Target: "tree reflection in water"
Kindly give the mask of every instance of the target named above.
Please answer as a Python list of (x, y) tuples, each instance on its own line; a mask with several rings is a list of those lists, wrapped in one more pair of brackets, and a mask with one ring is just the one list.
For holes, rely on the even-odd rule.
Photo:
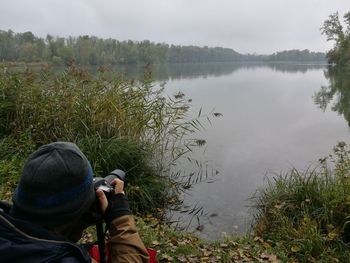
[(324, 112), (329, 106), (334, 111), (341, 115), (343, 115), (347, 122), (350, 128), (350, 69), (348, 68), (329, 67), (324, 73), (329, 82), (329, 86), (321, 86), (320, 90), (314, 94), (314, 101)]

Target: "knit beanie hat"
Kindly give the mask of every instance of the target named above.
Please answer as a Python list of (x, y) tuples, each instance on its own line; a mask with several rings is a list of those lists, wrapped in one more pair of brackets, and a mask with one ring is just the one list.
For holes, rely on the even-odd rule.
[(62, 225), (71, 221), (79, 217), (91, 207), (95, 199), (95, 193), (93, 185), (93, 174), (91, 166), (88, 160), (75, 144), (67, 142), (57, 142), (42, 146), (38, 150), (31, 154), (25, 164), (19, 184), (16, 189), (13, 198), (13, 206), (11, 212), (12, 216), (32, 222), (47, 227), (52, 227)]

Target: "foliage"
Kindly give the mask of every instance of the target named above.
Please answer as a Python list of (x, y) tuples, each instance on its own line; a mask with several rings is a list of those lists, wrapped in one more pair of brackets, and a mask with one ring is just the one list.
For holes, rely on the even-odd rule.
[(344, 142), (340, 142), (334, 149), (334, 154), (320, 160), (321, 164), (319, 168), (301, 173), (294, 169), (286, 175), (279, 175), (269, 180), (266, 188), (258, 191), (253, 198), (254, 206), (257, 210), (256, 217), (255, 233), (267, 240), (271, 240), (272, 245), (284, 250), (287, 255), (302, 262), (310, 261), (319, 262), (346, 262), (350, 255), (348, 248), (350, 240), (349, 232), (350, 200), (350, 181), (349, 177), (350, 163), (350, 153), (349, 148)]
[(350, 127), (350, 92), (349, 85), (350, 87), (349, 69), (341, 67), (329, 67), (325, 72), (325, 77), (328, 79), (329, 85), (325, 86), (322, 86), (320, 90), (314, 94), (314, 100), (316, 105), (318, 105), (324, 112), (328, 107), (340, 115), (343, 115)]
[(162, 212), (163, 208), (170, 204), (174, 196), (169, 194), (170, 188), (175, 186), (172, 185), (172, 181), (168, 176), (160, 174), (160, 171), (150, 165), (152, 163), (151, 156), (151, 148), (139, 141), (122, 138), (103, 139), (98, 136), (93, 137), (86, 137), (77, 139), (76, 143), (85, 154), (90, 161), (92, 165), (95, 175), (105, 177), (113, 170), (117, 168), (125, 171), (127, 175), (127, 192), (130, 204), (134, 213), (143, 213), (152, 211), (158, 214), (159, 208)]
[(161, 262), (264, 262), (277, 263), (286, 258), (284, 254), (271, 247), (269, 243), (258, 237), (253, 238), (248, 236), (242, 237), (238, 237), (226, 236), (215, 242), (205, 241), (189, 233), (182, 233), (177, 231), (170, 227), (160, 223), (154, 218), (150, 216), (142, 218), (135, 218), (146, 247), (152, 248), (158, 251), (157, 259)]
[(303, 50), (288, 50), (275, 53), (269, 56), (268, 60), (271, 61), (323, 61), (327, 58), (325, 58), (325, 54), (321, 52), (311, 52), (307, 49)]
[(39, 71), (14, 72), (4, 69), (0, 71), (0, 116), (1, 120), (0, 133), (2, 140), (2, 152), (9, 154), (0, 158), (3, 163), (3, 180), (11, 176), (11, 182), (18, 181), (20, 166), (29, 153), (41, 145), (55, 141), (71, 141), (76, 143), (88, 157), (97, 176), (105, 176), (114, 169), (120, 168), (126, 171), (129, 186), (127, 190), (135, 212), (158, 211), (157, 209), (177, 200), (179, 189), (183, 186), (181, 182), (177, 183), (171, 178), (169, 170), (175, 159), (189, 152), (191, 143), (184, 140), (185, 135), (200, 128), (198, 119), (192, 120), (186, 117), (187, 110), (190, 105), (184, 96), (165, 98), (161, 89), (156, 89), (146, 75), (144, 80), (140, 82), (123, 80), (111, 72), (101, 70), (94, 76), (83, 70), (72, 66), (63, 72), (57, 74), (49, 68)]
[(241, 55), (231, 49), (218, 47), (213, 48), (192, 46), (178, 46), (161, 43), (153, 43), (148, 40), (140, 41), (120, 41), (113, 39), (101, 39), (94, 36), (84, 36), (64, 38), (47, 35), (46, 39), (39, 38), (35, 36), (30, 32), (20, 33), (15, 33), (11, 30), (7, 31), (0, 31), (0, 60), (5, 61), (23, 61), (27, 62), (46, 61), (56, 64), (69, 63), (73, 61), (81, 65), (121, 64), (138, 63), (188, 62), (225, 61), (230, 61), (239, 60)]
[(5, 138), (0, 139), (0, 199), (10, 200), (12, 196), (12, 192), (15, 186), (17, 185), (18, 177), (24, 164), (25, 157), (29, 155), (33, 149), (33, 144), (29, 139), (24, 136), (22, 136), (16, 140), (12, 139), (10, 136)]
[(335, 13), (330, 15), (328, 19), (324, 23), (321, 29), (323, 34), (327, 36), (327, 41), (334, 41), (334, 45), (333, 49), (328, 52), (327, 55), (329, 62), (342, 66), (350, 66), (350, 12), (345, 13), (343, 17), (347, 28), (344, 29), (340, 20), (338, 12)]
[(282, 60), (303, 61), (324, 61), (324, 53), (309, 52), (307, 49), (302, 51), (297, 50), (285, 51), (269, 56), (265, 55), (248, 54), (242, 55), (230, 48), (216, 47), (207, 47), (170, 45), (163, 43), (153, 43), (148, 40), (140, 41), (121, 41), (113, 39), (103, 39), (92, 36), (83, 35), (85, 36), (62, 38), (49, 35), (44, 39), (34, 36), (32, 32), (16, 33), (10, 30), (6, 31), (0, 31), (0, 61), (17, 61), (32, 62), (45, 61), (57, 65), (69, 64), (73, 61), (80, 65), (94, 65), (133, 64), (138, 63), (142, 64), (157, 63), (184, 63), (193, 62), (197, 63), (212, 62), (262, 61), (278, 61)]

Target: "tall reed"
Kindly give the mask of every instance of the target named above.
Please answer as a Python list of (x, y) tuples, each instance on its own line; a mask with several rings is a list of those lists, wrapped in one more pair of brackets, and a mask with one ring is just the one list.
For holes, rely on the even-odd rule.
[(252, 200), (253, 206), (256, 210), (254, 229), (256, 235), (261, 236), (282, 248), (286, 249), (290, 257), (302, 261), (310, 259), (316, 260), (328, 260), (333, 261), (332, 256), (337, 252), (340, 258), (348, 260), (349, 255), (348, 248), (350, 244), (350, 155), (349, 148), (343, 141), (334, 146), (334, 153), (328, 157), (320, 159), (320, 165), (316, 168), (301, 172), (295, 169), (284, 175), (278, 175), (268, 179), (266, 187), (257, 191)]
[[(0, 69), (0, 139), (13, 141), (11, 148), (19, 149), (28, 147), (32, 150), (41, 145), (54, 141), (71, 141), (77, 143), (92, 163), (96, 175), (105, 176), (111, 170), (120, 167), (128, 172), (129, 188), (129, 194), (132, 198), (136, 210), (144, 212), (163, 206), (173, 200), (183, 185), (179, 182), (174, 182), (169, 174), (171, 165), (181, 156), (189, 152), (194, 144), (189, 140), (185, 140), (187, 135), (201, 128), (201, 124), (197, 118), (193, 119), (188, 118), (187, 111), (190, 105), (184, 95), (171, 97), (164, 96), (163, 88), (156, 88), (147, 73), (141, 81), (127, 80), (109, 71), (100, 70), (95, 76), (84, 70), (72, 66), (60, 73), (55, 72), (49, 67), (39, 71), (30, 71), (12, 72), (6, 68)], [(26, 150), (20, 157), (25, 158), (28, 151)]]

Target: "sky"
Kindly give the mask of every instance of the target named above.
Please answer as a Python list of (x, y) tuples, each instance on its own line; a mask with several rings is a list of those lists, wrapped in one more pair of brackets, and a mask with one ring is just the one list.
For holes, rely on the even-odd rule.
[(306, 49), (324, 52), (330, 49), (332, 45), (320, 31), (323, 22), (331, 14), (338, 11), (341, 17), (345, 12), (350, 11), (350, 0), (345, 0), (0, 0), (0, 30), (6, 30), (11, 29), (15, 32), (32, 31), (36, 36), (44, 37), (48, 34), (65, 37), (69, 36), (92, 35), (103, 38), (114, 38), (120, 40), (134, 40), (139, 41), (147, 39), (151, 41), (178, 45), (219, 46), (230, 48), (241, 53), (271, 54), (277, 51), (292, 49)]

